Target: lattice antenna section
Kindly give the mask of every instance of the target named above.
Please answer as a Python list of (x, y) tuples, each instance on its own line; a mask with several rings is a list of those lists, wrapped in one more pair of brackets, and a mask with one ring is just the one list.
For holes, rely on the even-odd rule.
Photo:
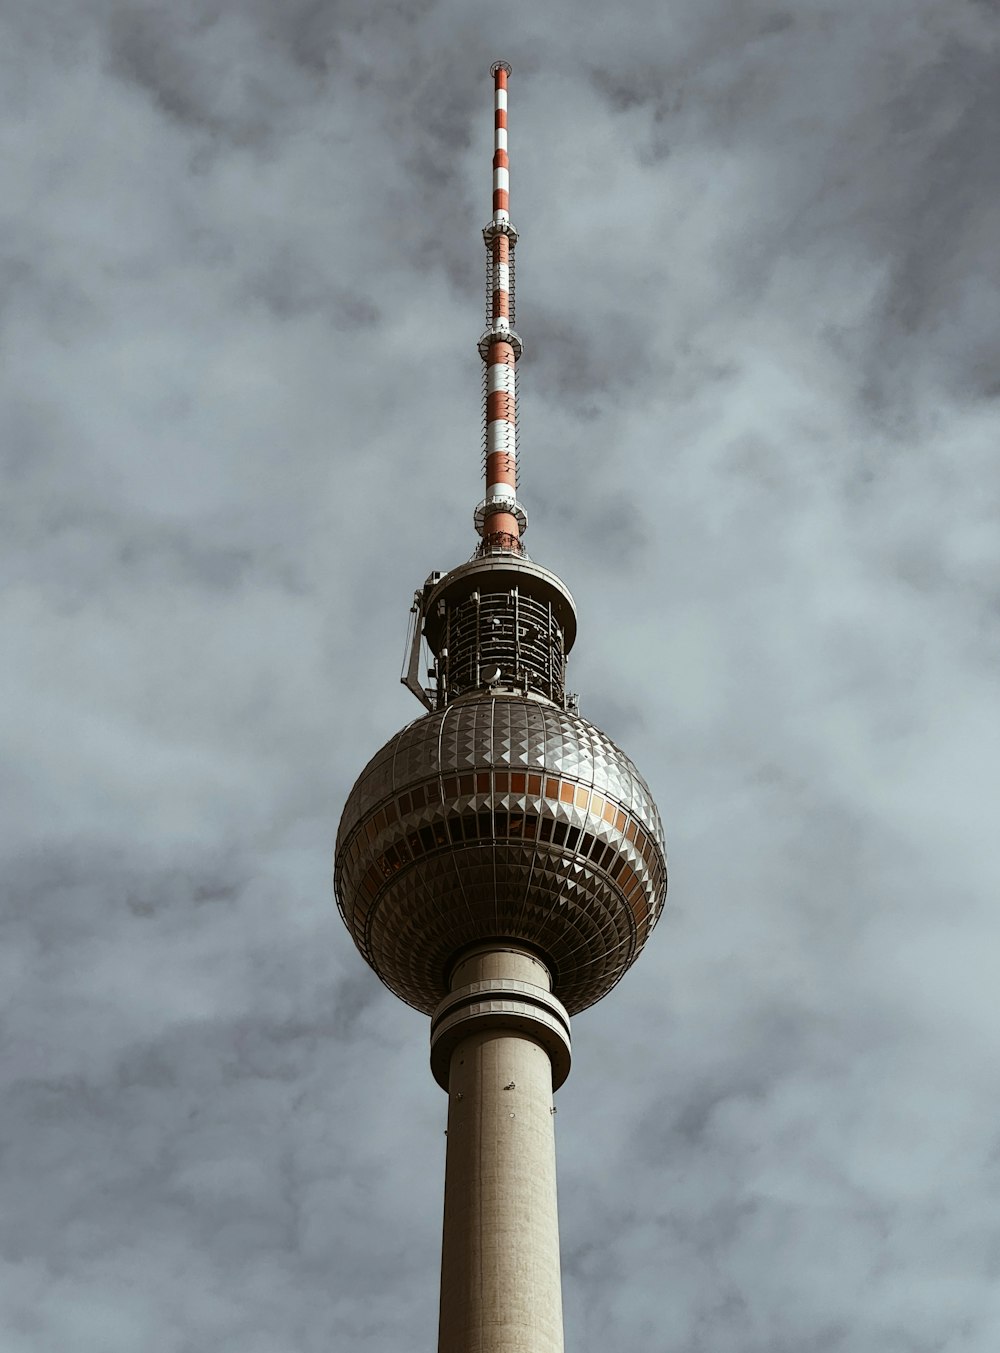
[(483, 465), (486, 495), (475, 510), (475, 525), (482, 539), (477, 554), (484, 555), (499, 553), (523, 555), (522, 537), (527, 527), (527, 516), (517, 498), (518, 476), (517, 447), (517, 386), (516, 363), (521, 354), (521, 341), (514, 328), (515, 258), (517, 235), (509, 217), (509, 165), (507, 127), (507, 83), (511, 67), (504, 61), (491, 67), (494, 85), (493, 215), (483, 232), (486, 255), (486, 328), (477, 346), (485, 366), (484, 375)]

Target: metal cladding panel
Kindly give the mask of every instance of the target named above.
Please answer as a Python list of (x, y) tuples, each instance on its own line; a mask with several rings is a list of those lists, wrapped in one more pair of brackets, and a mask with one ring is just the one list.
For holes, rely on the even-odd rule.
[(545, 702), (500, 696), (454, 703), (413, 723), (392, 738), (362, 772), (346, 804), (338, 833), (335, 880), (340, 910), (363, 956), (396, 994), (428, 1014), (447, 992), (448, 968), (459, 951), (482, 940), (509, 939), (533, 945), (553, 967), (556, 995), (574, 1012), (605, 995), (635, 958), (662, 910), (666, 884), (661, 823), (648, 789), (629, 758), (589, 722)]

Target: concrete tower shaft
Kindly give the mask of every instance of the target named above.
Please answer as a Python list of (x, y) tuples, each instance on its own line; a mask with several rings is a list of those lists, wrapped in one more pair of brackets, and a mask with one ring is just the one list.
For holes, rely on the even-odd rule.
[(439, 1342), (440, 1353), (561, 1353), (563, 1345), (553, 1095), (553, 1067), (557, 1089), (569, 1067), (568, 1021), (558, 1031), (559, 1015), (541, 1037), (530, 1016), (518, 1024), (518, 1008), (559, 1007), (549, 993), (549, 974), (535, 956), (507, 947), (473, 951), (457, 966), (453, 978), (455, 1002), (466, 1001), (467, 1021), (434, 1040), (431, 1060), (441, 1062), (449, 1098)]

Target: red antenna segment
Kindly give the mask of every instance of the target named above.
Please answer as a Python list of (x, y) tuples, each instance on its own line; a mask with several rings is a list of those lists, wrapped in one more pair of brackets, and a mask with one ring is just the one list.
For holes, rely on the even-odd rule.
[(477, 346), (484, 363), (484, 443), (485, 497), (475, 511), (475, 525), (482, 538), (480, 554), (507, 553), (524, 554), (521, 538), (527, 527), (527, 516), (517, 499), (516, 404), (516, 362), (523, 348), (514, 327), (514, 259), (517, 234), (509, 218), (509, 167), (507, 129), (507, 80), (512, 68), (502, 60), (491, 67), (494, 83), (493, 214), (483, 233), (487, 256), (486, 329)]

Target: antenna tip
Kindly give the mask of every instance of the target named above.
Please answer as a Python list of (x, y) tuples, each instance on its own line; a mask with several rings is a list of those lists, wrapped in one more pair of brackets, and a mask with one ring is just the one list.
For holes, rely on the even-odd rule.
[(490, 74), (495, 77), (498, 71), (503, 70), (508, 77), (511, 73), (512, 68), (507, 61), (502, 60), (493, 63), (490, 69)]

